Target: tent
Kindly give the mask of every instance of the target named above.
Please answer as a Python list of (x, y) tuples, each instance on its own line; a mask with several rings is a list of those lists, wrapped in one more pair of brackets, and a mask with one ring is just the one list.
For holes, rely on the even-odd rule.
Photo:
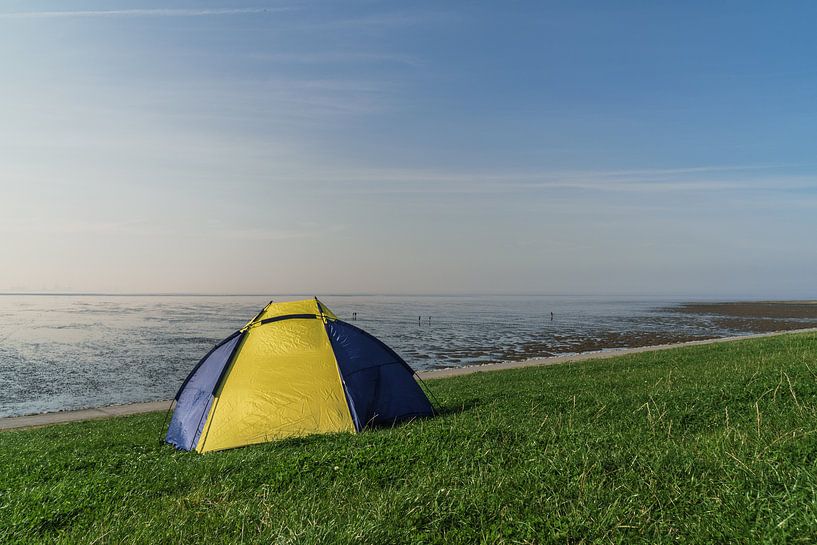
[(307, 300), (269, 304), (245, 326), (216, 345), (195, 367), (183, 383), (175, 397), (175, 407), (165, 440), (183, 450), (194, 450), (203, 453), (285, 438), (319, 433), (359, 432), (368, 426), (389, 424), (413, 418), (434, 415), (432, 405), (414, 378), (414, 372), (404, 360), (385, 344), (366, 332), (339, 319), (316, 298)]

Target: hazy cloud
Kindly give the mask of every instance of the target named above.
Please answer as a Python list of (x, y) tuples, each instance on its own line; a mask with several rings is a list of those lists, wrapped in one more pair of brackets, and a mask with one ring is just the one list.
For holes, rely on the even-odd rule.
[(104, 10), (80, 10), (44, 11), (0, 12), (0, 18), (81, 18), (104, 17), (196, 17), (256, 14), (268, 14), (285, 11), (291, 11), (294, 7), (271, 7), (267, 8), (223, 8), (201, 9), (161, 8), (126, 9)]

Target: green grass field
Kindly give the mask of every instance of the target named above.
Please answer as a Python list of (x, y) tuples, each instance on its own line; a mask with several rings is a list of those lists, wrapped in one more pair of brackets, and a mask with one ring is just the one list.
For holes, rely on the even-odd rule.
[(815, 543), (817, 531), (817, 334), (798, 334), (624, 356), (615, 359), (470, 375), (428, 383), (444, 406), (442, 416), (397, 427), (351, 435), (318, 436), (204, 455), (177, 452), (157, 440), (163, 415), (155, 414), (0, 433), (0, 543), (421, 543), (495, 543), (672, 542)]

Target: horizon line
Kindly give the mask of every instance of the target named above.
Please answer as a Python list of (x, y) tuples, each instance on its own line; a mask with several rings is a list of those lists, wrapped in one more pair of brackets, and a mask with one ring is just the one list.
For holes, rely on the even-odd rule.
[[(525, 293), (515, 292), (503, 293), (499, 292), (487, 293), (470, 292), (460, 293), (407, 293), (350, 292), (346, 293), (322, 293), (320, 297), (579, 297), (583, 298), (592, 297), (676, 298), (701, 299), (719, 299), (723, 301), (754, 300), (801, 301), (817, 301), (817, 295), (793, 297), (775, 297), (746, 294), (738, 295), (725, 294), (721, 295), (693, 293), (634, 293), (630, 292), (612, 293), (547, 293), (541, 292)], [(193, 292), (96, 292), (0, 291), (0, 296), (56, 296), (61, 297), (82, 296), (105, 297), (263, 297), (317, 297), (316, 292), (266, 293), (215, 293)]]

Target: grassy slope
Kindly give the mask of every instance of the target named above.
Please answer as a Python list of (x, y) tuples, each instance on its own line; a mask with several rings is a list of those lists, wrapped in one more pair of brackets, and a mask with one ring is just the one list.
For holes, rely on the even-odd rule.
[(479, 542), (724, 542), (813, 542), (817, 537), (817, 379), (817, 335), (805, 334), (632, 355), (611, 360), (483, 374), (434, 381), (431, 386), (446, 408), (444, 417), (362, 434), (315, 437), (204, 455), (181, 453), (156, 443), (162, 415), (154, 414), (0, 434), (0, 543), (51, 541), (111, 543), (220, 542), (366, 542), (370, 543)]

